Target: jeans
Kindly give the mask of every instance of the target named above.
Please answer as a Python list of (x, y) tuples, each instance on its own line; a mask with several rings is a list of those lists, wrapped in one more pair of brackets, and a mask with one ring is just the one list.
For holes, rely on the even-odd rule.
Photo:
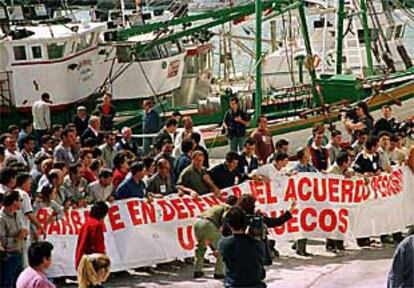
[(151, 150), (153, 143), (153, 138), (149, 137), (144, 137), (143, 140), (143, 153), (144, 155), (148, 155), (151, 151)]
[(229, 139), (230, 149), (230, 151), (240, 153), (238, 152), (242, 152), (244, 146), (246, 141), (246, 137), (244, 136), (240, 137), (233, 137)]
[(23, 267), (22, 266), (22, 253), (18, 252), (1, 252), (0, 261), (0, 287), (14, 287), (16, 282), (19, 275), (22, 271)]

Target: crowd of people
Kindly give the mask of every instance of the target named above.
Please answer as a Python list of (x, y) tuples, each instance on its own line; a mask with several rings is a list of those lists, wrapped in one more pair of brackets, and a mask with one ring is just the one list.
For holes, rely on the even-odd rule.
[[(344, 114), (342, 120), (351, 141), (345, 141), (340, 130), (332, 129), (328, 132), (323, 124), (315, 125), (307, 142), (294, 153), (290, 152), (288, 139), (281, 138), (274, 142), (266, 116), (260, 116), (256, 127), (248, 138), (247, 129), (250, 124), (250, 117), (241, 109), (237, 98), (232, 98), (224, 122), (230, 148), (223, 162), (211, 168), (209, 156), (202, 132), (193, 126), (192, 118), (175, 113), (163, 122), (149, 99), (144, 102), (143, 139), (135, 139), (130, 127), (123, 127), (120, 132), (113, 130), (115, 110), (110, 94), (105, 94), (102, 102), (90, 116), (84, 107), (79, 106), (72, 122), (65, 125), (53, 124), (50, 118), (50, 97), (46, 92), (33, 106), (33, 120), (23, 119), (20, 126), (11, 125), (7, 132), (0, 135), (0, 235), (1, 287), (14, 284), (23, 267), (47, 267), (52, 247), (50, 243), (40, 241), (46, 234), (45, 228), (35, 219), (36, 211), (49, 206), (53, 211), (48, 222), (64, 217), (64, 210), (135, 197), (151, 200), (171, 195), (197, 197), (211, 192), (220, 197), (220, 190), (250, 179), (268, 181), (286, 175), (304, 172), (340, 174), (346, 177), (360, 176), (368, 178), (383, 172), (390, 173), (392, 165), (407, 165), (414, 173), (414, 146), (410, 146), (412, 135), (401, 130), (397, 119), (393, 117), (391, 106), (382, 107), (382, 117), (375, 122), (364, 103), (358, 104), (351, 115)], [(231, 204), (226, 209), (222, 208), (201, 217), (205, 221), (195, 226), (196, 236), (199, 241), (196, 256), (194, 277), (201, 277), (202, 259), (206, 248), (202, 241), (212, 238), (219, 258), (218, 240), (224, 212), (230, 209)], [(95, 253), (104, 253), (103, 248), (98, 251), (80, 251), (76, 256), (76, 266), (91, 266), (81, 257)], [(310, 256), (306, 249), (306, 239), (298, 239), (292, 246), (300, 256)], [(325, 249), (335, 252), (345, 249), (343, 242), (328, 238)], [(362, 238), (357, 240), (359, 246), (369, 246), (373, 242), (368, 238)], [(236, 244), (229, 242), (222, 246), (224, 262), (228, 254), (226, 248)], [(235, 219), (232, 228), (236, 235), (242, 228)], [(403, 239), (402, 233), (394, 233), (392, 241), (399, 242)], [(225, 275), (220, 264), (214, 274), (219, 278)], [(386, 234), (380, 237), (384, 243), (392, 240)], [(25, 270), (23, 278), (28, 278), (35, 272)], [(241, 217), (239, 209), (232, 212), (233, 218)], [(277, 257), (277, 249), (272, 251)]]

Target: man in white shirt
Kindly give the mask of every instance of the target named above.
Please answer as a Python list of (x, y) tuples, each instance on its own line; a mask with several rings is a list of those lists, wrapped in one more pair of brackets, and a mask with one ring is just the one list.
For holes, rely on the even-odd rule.
[(286, 167), (289, 161), (288, 156), (286, 153), (282, 152), (277, 152), (272, 163), (266, 164), (258, 168), (255, 175), (256, 175), (260, 178), (262, 176), (263, 180), (270, 181), (279, 181), (280, 177), (288, 175), (288, 171), (287, 171)]
[(196, 133), (200, 134), (200, 141), (199, 145), (203, 146), (205, 148), (204, 138), (202, 134), (198, 129), (193, 127), (193, 122), (191, 117), (190, 116), (187, 116), (183, 117), (183, 128), (177, 129), (177, 134), (175, 137), (174, 149), (173, 154), (174, 157), (177, 158), (182, 154), (181, 147), (183, 140), (187, 139), (191, 139), (191, 137), (192, 133)]
[(7, 166), (10, 161), (14, 160), (22, 164), (28, 168), (28, 164), (24, 158), (18, 150), (17, 152), (17, 144), (16, 140), (12, 137), (8, 136), (10, 137), (7, 137), (4, 143), (6, 148), (5, 153), (5, 162)]
[(32, 106), (33, 126), (36, 131), (42, 135), (49, 129), (51, 128), (50, 107), (48, 106), (52, 103), (50, 100), (50, 95), (47, 93), (43, 93), (40, 100), (34, 102)]

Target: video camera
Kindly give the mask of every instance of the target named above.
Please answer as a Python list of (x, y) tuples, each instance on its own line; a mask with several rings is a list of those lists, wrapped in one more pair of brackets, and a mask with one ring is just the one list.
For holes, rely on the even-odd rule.
[(266, 238), (267, 228), (261, 215), (246, 215), (247, 235), (248, 235), (253, 238), (258, 240), (262, 240)]

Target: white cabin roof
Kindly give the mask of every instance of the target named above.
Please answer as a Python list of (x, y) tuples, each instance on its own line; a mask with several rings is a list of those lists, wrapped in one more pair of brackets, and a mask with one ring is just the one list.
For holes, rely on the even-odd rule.
[[(62, 39), (76, 37), (85, 33), (97, 31), (102, 32), (106, 30), (106, 23), (88, 23), (84, 24), (70, 24), (62, 25), (64, 24), (51, 25), (25, 26), (17, 29), (24, 29), (35, 33), (27, 37), (21, 39), (17, 39), (13, 40), (9, 37), (9, 41), (18, 42), (39, 42)], [(70, 28), (77, 29), (74, 27), (79, 27), (76, 32)]]

